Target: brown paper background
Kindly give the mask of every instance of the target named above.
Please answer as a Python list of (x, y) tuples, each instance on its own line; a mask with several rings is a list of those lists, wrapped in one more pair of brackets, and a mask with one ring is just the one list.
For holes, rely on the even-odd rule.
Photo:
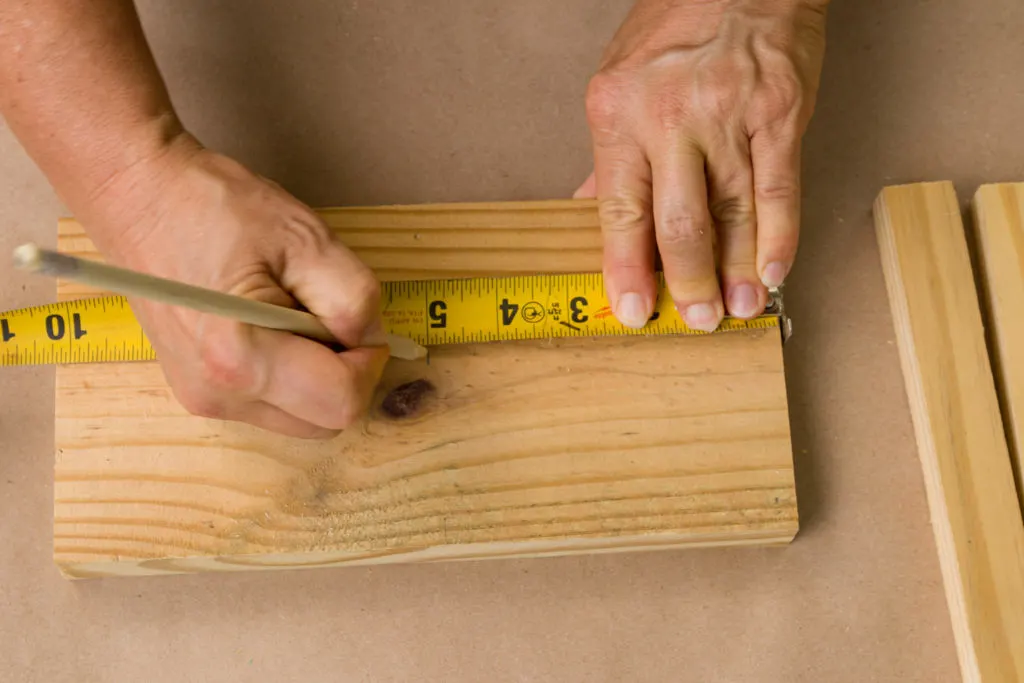
[[(803, 529), (791, 548), (681, 551), (552, 559), (66, 582), (52, 565), (53, 369), (14, 368), (0, 373), (0, 681), (730, 681), (957, 681), (957, 666), (870, 216), (871, 200), (884, 183), (952, 178), (965, 200), (979, 182), (1024, 178), (1024, 44), (1021, 0), (834, 0), (821, 98), (805, 147), (804, 233), (798, 265), (785, 294), (797, 330), (785, 350)], [(314, 205), (567, 197), (589, 170), (589, 140), (582, 111), (582, 91), (604, 45), (629, 7), (629, 0), (360, 0), (283, 3), (188, 0), (173, 3), (141, 2), (144, 22), (185, 122), (209, 145), (233, 154)], [(26, 239), (53, 245), (56, 220), (65, 210), (6, 129), (0, 127), (0, 254)], [(0, 310), (51, 301), (54, 284), (17, 273), (0, 267)]]

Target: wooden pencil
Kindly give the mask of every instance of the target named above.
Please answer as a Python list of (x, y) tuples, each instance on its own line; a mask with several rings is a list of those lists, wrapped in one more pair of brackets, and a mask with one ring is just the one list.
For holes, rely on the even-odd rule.
[[(258, 326), (290, 332), (325, 344), (338, 345), (338, 340), (315, 316), (307, 312), (216, 291), (43, 249), (34, 244), (26, 244), (14, 249), (14, 261), (17, 267), (30, 271), (67, 279), (127, 296), (136, 296), (171, 305), (181, 306)], [(392, 357), (410, 360), (422, 359), (427, 355), (426, 349), (411, 339), (394, 335), (386, 335)]]

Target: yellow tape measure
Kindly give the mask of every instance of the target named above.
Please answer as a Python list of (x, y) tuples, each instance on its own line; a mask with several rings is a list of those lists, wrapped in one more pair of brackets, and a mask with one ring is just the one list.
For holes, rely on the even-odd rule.
[[(382, 311), (387, 333), (408, 337), (425, 346), (564, 337), (647, 335), (698, 335), (707, 334), (687, 327), (666, 292), (663, 278), (659, 276), (659, 296), (655, 311), (643, 331), (624, 327), (612, 313), (601, 274), (566, 274), (387, 282), (382, 285)], [(157, 356), (124, 296), (106, 296), (38, 306), (0, 314), (0, 366), (83, 363), (152, 360)], [(726, 318), (717, 331), (778, 328), (784, 320), (780, 295), (775, 291), (763, 316), (750, 320)]]

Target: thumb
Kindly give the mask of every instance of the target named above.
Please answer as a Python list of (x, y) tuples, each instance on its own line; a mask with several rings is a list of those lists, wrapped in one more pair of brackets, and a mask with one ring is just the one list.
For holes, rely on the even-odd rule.
[(336, 242), (318, 245), (315, 251), (291, 254), (283, 269), (282, 283), (302, 305), (319, 318), (324, 325), (347, 348), (366, 346), (385, 346), (386, 340), (380, 310), (381, 291), (379, 282), (370, 268), (346, 247)]

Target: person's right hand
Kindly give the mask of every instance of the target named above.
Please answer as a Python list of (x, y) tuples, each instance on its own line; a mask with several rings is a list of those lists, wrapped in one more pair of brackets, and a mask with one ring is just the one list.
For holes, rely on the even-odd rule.
[(207, 417), (244, 422), (296, 437), (330, 437), (355, 422), (368, 407), (388, 357), (379, 309), (380, 287), (371, 270), (335, 239), (316, 214), (278, 186), (226, 158), (201, 147), (190, 136), (182, 135), (160, 157), (132, 167), (106, 185), (93, 199), (90, 216), (106, 223), (93, 237), (109, 262), (187, 283), (281, 305), (302, 306), (314, 314), (349, 350), (338, 353), (319, 343), (284, 332), (251, 326), (190, 310), (133, 298), (131, 305), (156, 350), (165, 375), (180, 403), (190, 412)]

